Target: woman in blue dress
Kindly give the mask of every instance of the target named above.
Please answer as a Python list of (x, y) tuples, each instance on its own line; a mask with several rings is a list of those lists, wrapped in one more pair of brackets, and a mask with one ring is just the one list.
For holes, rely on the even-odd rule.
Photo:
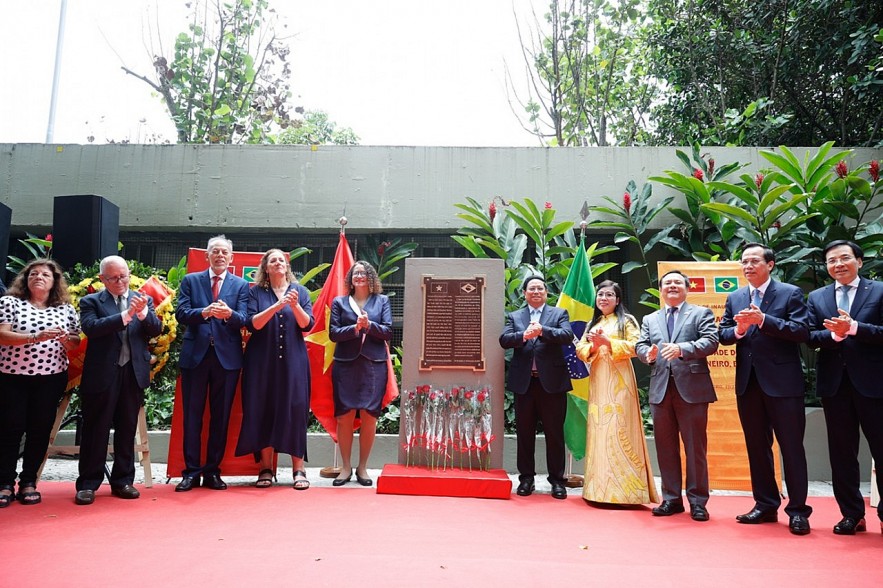
[(331, 307), (329, 338), (336, 343), (332, 374), (333, 394), (339, 446), (342, 460), (341, 472), (333, 482), (333, 486), (343, 486), (352, 476), (351, 456), (354, 422), (357, 410), (361, 421), (359, 439), (360, 451), (356, 477), (359, 484), (370, 487), (373, 483), (367, 473), (367, 464), (375, 436), (377, 419), (380, 415), (388, 377), (388, 342), (392, 334), (392, 314), (388, 297), (382, 294), (382, 287), (375, 269), (366, 261), (357, 261), (346, 275), (345, 280), (350, 295), (335, 297)]
[(255, 286), (250, 289), (247, 311), (247, 327), (252, 333), (245, 350), (242, 379), (243, 420), (235, 455), (254, 454), (261, 468), (256, 487), (271, 487), (274, 474), (274, 453), (290, 453), (294, 474), (294, 488), (301, 491), (310, 488), (303, 465), (307, 458), (307, 429), (310, 399), (310, 371), (304, 336), (314, 325), (309, 292), (296, 282), (284, 253), (276, 248), (264, 253), (255, 278)]

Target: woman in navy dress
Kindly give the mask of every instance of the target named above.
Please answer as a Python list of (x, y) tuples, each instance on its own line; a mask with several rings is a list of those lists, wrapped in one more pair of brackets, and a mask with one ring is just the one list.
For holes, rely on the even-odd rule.
[(392, 334), (392, 314), (388, 297), (382, 294), (382, 287), (375, 269), (366, 261), (357, 261), (346, 275), (345, 281), (349, 289), (349, 295), (336, 297), (331, 306), (329, 338), (336, 343), (332, 374), (333, 394), (339, 446), (342, 459), (341, 471), (332, 486), (341, 486), (349, 481), (352, 475), (351, 454), (353, 439), (354, 420), (358, 411), (361, 422), (359, 439), (360, 451), (356, 475), (359, 484), (370, 487), (373, 483), (367, 473), (367, 464), (375, 436), (377, 419), (380, 415), (388, 377), (388, 349), (387, 344)]
[(310, 378), (309, 365), (304, 336), (314, 325), (309, 292), (296, 282), (285, 255), (279, 249), (271, 249), (263, 255), (255, 280), (255, 286), (250, 289), (247, 311), (247, 327), (252, 333), (245, 350), (242, 378), (243, 419), (235, 455), (253, 453), (262, 466), (256, 486), (264, 488), (271, 486), (274, 475), (274, 452), (287, 453), (291, 456), (294, 474), (294, 489), (305, 490), (310, 486), (303, 466), (307, 456), (307, 427), (309, 416)]

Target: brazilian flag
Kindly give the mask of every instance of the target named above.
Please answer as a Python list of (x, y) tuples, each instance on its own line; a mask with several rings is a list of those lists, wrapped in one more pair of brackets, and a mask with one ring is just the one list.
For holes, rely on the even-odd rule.
[(735, 292), (738, 288), (738, 278), (735, 276), (714, 277), (714, 289), (715, 293), (728, 293)]
[(572, 382), (573, 389), (569, 394), (564, 429), (565, 443), (576, 460), (584, 459), (586, 449), (586, 437), (589, 379), (587, 369), (584, 363), (576, 357), (575, 343), (580, 340), (594, 314), (595, 292), (590, 264), (584, 245), (584, 236), (581, 236), (580, 244), (576, 251), (570, 271), (558, 300), (557, 307), (567, 310), (575, 338), (570, 344), (564, 347), (565, 357)]

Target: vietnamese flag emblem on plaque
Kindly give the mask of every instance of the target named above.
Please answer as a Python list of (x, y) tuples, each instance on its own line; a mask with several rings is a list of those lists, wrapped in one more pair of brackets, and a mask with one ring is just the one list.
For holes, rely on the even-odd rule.
[(689, 285), (689, 293), (706, 293), (706, 282), (704, 277), (691, 277)]

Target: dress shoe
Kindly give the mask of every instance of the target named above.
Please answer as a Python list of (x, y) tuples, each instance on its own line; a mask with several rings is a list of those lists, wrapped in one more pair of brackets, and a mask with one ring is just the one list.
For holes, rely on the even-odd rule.
[(522, 496), (530, 496), (535, 489), (535, 485), (533, 479), (525, 479), (520, 482), (516, 491), (517, 495)]
[(203, 477), (202, 486), (213, 490), (227, 490), (227, 485), (221, 478), (219, 474), (211, 474)]
[(185, 476), (180, 483), (176, 484), (175, 491), (178, 492), (184, 492), (189, 491), (196, 487), (200, 486), (200, 478), (197, 476)]
[(681, 502), (672, 500), (665, 500), (657, 507), (653, 508), (651, 512), (655, 516), (669, 516), (685, 512), (685, 508)]
[(555, 482), (556, 483), (552, 483), (552, 487), (551, 494), (553, 498), (558, 499), (567, 499), (567, 489), (563, 484)]
[(111, 491), (113, 495), (119, 498), (128, 499), (136, 499), (140, 497), (140, 492), (135, 488), (131, 485), (127, 485), (129, 484), (119, 487), (112, 487)]
[(797, 535), (806, 535), (810, 533), (810, 525), (808, 519), (805, 517), (800, 515), (796, 515), (791, 517), (790, 516), (789, 527), (791, 533)]
[(352, 474), (351, 472), (347, 477), (343, 478), (335, 478), (332, 482), (332, 486), (337, 487), (338, 487), (342, 486), (346, 484), (351, 480)]
[(857, 519), (852, 517), (844, 517), (833, 527), (833, 533), (839, 535), (853, 535), (857, 532), (862, 532), (866, 531), (866, 523), (864, 518)]
[(756, 508), (754, 508), (748, 513), (736, 516), (736, 520), (740, 523), (745, 524), (775, 523), (778, 520), (777, 511), (771, 510), (766, 511)]
[(95, 492), (92, 490), (80, 490), (76, 492), (75, 501), (76, 505), (90, 505), (94, 502), (95, 496)]
[(691, 518), (695, 521), (705, 522), (709, 520), (709, 514), (706, 508), (702, 505), (696, 504), (692, 504), (690, 510), (691, 514)]
[(369, 487), (373, 485), (373, 480), (367, 477), (361, 477), (357, 472), (356, 474), (356, 478), (358, 483), (363, 486), (365, 487)]

